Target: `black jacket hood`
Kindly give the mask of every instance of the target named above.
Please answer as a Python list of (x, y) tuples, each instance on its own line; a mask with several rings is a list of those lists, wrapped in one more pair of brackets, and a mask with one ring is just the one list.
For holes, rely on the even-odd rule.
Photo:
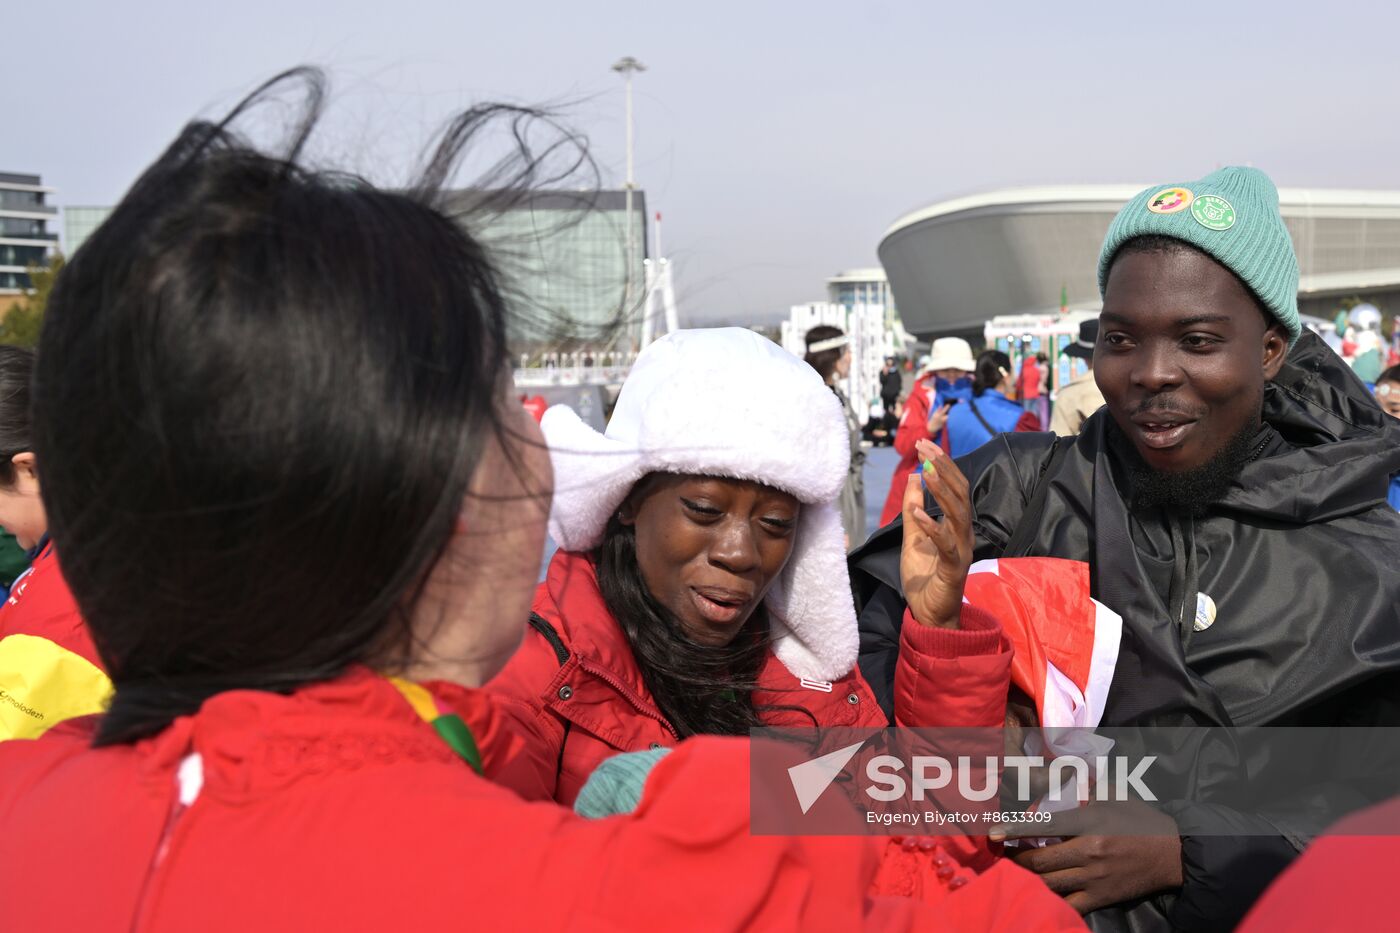
[(1400, 471), (1400, 421), (1384, 414), (1366, 386), (1319, 337), (1306, 332), (1293, 348), (1276, 378), (1266, 385), (1262, 418), (1294, 449), (1247, 465), (1219, 505), (1240, 512), (1287, 522), (1316, 522), (1362, 511), (1385, 499), (1389, 475)]

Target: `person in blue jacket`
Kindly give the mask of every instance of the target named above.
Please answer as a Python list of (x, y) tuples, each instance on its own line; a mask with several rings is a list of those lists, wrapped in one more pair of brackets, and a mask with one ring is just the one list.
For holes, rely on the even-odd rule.
[(977, 357), (970, 397), (954, 406), (948, 415), (944, 448), (949, 455), (955, 458), (965, 455), (989, 441), (997, 434), (1018, 431), (1041, 431), (1038, 418), (1007, 396), (1013, 391), (1014, 381), (1011, 361), (1005, 353), (997, 350), (986, 350)]

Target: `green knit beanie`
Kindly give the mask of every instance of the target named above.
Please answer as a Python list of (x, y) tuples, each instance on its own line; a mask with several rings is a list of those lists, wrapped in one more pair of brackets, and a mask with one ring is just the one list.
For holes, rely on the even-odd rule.
[(1290, 334), (1290, 347), (1302, 333), (1297, 303), (1299, 270), (1292, 242), (1280, 213), (1277, 189), (1267, 175), (1256, 169), (1231, 165), (1190, 183), (1155, 185), (1140, 192), (1113, 218), (1099, 257), (1098, 276), (1101, 297), (1106, 290), (1110, 267), (1117, 250), (1127, 241), (1139, 236), (1158, 235), (1182, 240), (1202, 250), (1236, 274)]

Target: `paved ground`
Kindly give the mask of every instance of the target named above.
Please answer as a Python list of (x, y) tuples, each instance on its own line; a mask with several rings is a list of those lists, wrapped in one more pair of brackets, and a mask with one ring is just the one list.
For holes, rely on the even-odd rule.
[(893, 447), (866, 448), (867, 458), (864, 467), (864, 480), (867, 523), (867, 534), (871, 533), (879, 527), (879, 517), (890, 488), (893, 473), (899, 458)]

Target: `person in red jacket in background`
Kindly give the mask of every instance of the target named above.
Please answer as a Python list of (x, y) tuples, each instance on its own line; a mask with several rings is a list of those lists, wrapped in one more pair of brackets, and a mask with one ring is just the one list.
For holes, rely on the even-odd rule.
[(885, 504), (880, 517), (880, 527), (887, 525), (902, 513), (902, 504), (908, 476), (919, 470), (918, 442), (926, 440), (937, 440), (946, 424), (952, 405), (971, 397), (971, 374), (977, 367), (969, 344), (961, 338), (941, 338), (935, 340), (907, 401), (896, 432), (894, 446), (901, 457), (894, 472)]
[(89, 633), (67, 586), (47, 534), (47, 518), (40, 494), (39, 479), (31, 435), (30, 386), (34, 365), (33, 350), (0, 345), (0, 524), (13, 534), (17, 543), (34, 555), (30, 566), (14, 580), (0, 612), (0, 740), (34, 737), (68, 718), (100, 711), (112, 691)]
[(1034, 411), (1031, 403), (1040, 396), (1040, 354), (1026, 353), (1022, 360), (1017, 389), (1017, 395), (1026, 411)]
[[(451, 122), (420, 183), (392, 192), (297, 164), (323, 96), (319, 75), (299, 71), (270, 82), (221, 124), (190, 124), (64, 268), (49, 301), (35, 381), (36, 442), (51, 533), (115, 688), (107, 713), (62, 723), (40, 738), (0, 744), (0, 898), (6, 928), (96, 931), (652, 928), (659, 921), (672, 928), (1057, 929), (1078, 923), (1061, 902), (1006, 861), (935, 904), (873, 892), (884, 848), (877, 839), (751, 835), (746, 742), (695, 738), (658, 765), (634, 814), (588, 822), (551, 802), (528, 803), (499, 782), (531, 748), (521, 724), (479, 688), (507, 663), (524, 633), (554, 480), (538, 429), (510, 391), (506, 301), (485, 251), (433, 203), (466, 144), (504, 119), (514, 140), (536, 138), (532, 112), (501, 106), (474, 108)], [(265, 156), (234, 135), (231, 120), (302, 82), (312, 103), (283, 154)]]

